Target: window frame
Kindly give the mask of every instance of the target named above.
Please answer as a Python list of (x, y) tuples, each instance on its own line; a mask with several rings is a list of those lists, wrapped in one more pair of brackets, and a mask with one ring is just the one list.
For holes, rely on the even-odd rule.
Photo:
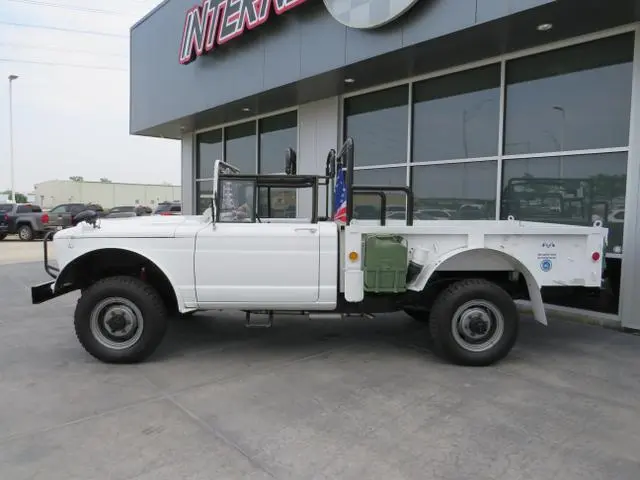
[[(497, 161), (497, 174), (495, 204), (495, 220), (501, 217), (503, 164), (505, 160), (526, 158), (530, 159), (563, 156), (576, 156), (624, 152), (628, 154), (631, 150), (633, 123), (632, 117), (629, 139), (626, 146), (567, 151), (553, 151), (530, 154), (504, 154), (504, 147), (506, 96), (506, 77), (507, 63), (510, 61), (554, 51), (626, 34), (635, 35), (635, 44), (640, 42), (640, 27), (637, 23), (626, 25), (510, 53), (504, 54), (406, 79), (348, 92), (340, 96), (341, 113), (339, 117), (339, 138), (346, 139), (345, 101), (350, 98), (393, 88), (404, 85), (409, 85), (408, 117), (407, 121), (408, 137), (407, 160), (403, 163), (354, 167), (354, 170), (397, 168), (404, 165), (406, 169), (407, 185), (411, 185), (411, 166), (476, 162)], [(414, 84), (427, 80), (475, 70), (496, 63), (500, 63), (500, 95), (497, 156), (462, 159), (439, 160), (426, 162), (412, 162), (413, 98)], [(631, 188), (626, 189), (625, 205), (631, 206), (638, 194), (636, 186), (635, 191)], [(622, 258), (622, 254), (607, 253), (606, 258)], [(634, 56), (634, 64), (640, 62), (636, 49)], [(635, 65), (634, 72), (638, 69)], [(625, 217), (625, 228), (627, 222)]]
[[(192, 164), (193, 174), (192, 178), (193, 192), (192, 204), (196, 213), (199, 209), (199, 199), (197, 195), (198, 187), (198, 183), (209, 181), (213, 181), (213, 177), (199, 177), (198, 169), (200, 161), (199, 135), (205, 133), (216, 130), (221, 130), (222, 154), (221, 161), (226, 162), (226, 129), (238, 125), (250, 122), (254, 122), (255, 148), (255, 167), (253, 171), (249, 172), (240, 172), (250, 174), (258, 174), (260, 166), (260, 121), (266, 119), (290, 113), (295, 112), (296, 116), (296, 144), (292, 147), (299, 153), (300, 135), (300, 118), (299, 107), (295, 106), (230, 122), (209, 127), (194, 131), (194, 146), (192, 158)], [(298, 195), (296, 195), (296, 218), (298, 211)]]

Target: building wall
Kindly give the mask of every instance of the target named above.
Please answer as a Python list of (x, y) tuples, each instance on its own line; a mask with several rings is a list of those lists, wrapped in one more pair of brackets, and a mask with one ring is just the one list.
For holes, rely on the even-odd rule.
[(321, 0), (310, 0), (279, 17), (272, 13), (267, 23), (187, 65), (179, 64), (179, 52), (186, 12), (200, 2), (196, 0), (168, 0), (150, 15), (134, 26), (131, 31), (131, 97), (130, 130), (135, 133), (235, 101), (262, 92), (424, 42), (542, 5), (555, 3), (555, 0), (421, 0), (409, 12), (385, 27), (372, 31), (347, 28), (332, 17)]
[[(638, 275), (637, 219), (640, 160), (637, 131), (640, 83), (638, 48), (634, 43), (634, 25), (491, 59), (342, 96), (299, 105), (297, 143), (299, 172), (322, 174), (328, 149), (338, 148), (345, 133), (356, 140), (356, 181), (366, 184), (411, 184), (424, 213), (439, 209), (460, 213), (465, 205), (473, 215), (478, 204), (483, 205), (481, 218), (504, 218), (518, 203), (506, 189), (510, 178), (522, 177), (557, 181), (547, 196), (567, 205), (567, 217), (540, 218), (535, 201), (515, 215), (519, 218), (566, 223), (590, 224), (594, 217), (601, 218), (610, 229), (608, 261), (620, 261), (624, 254), (620, 317), (624, 326), (640, 328), (636, 315)], [(311, 196), (307, 193), (297, 196), (297, 217), (308, 217), (311, 212)], [(189, 168), (193, 168), (193, 158), (199, 150), (198, 134), (195, 141), (189, 136), (184, 148)], [(627, 209), (626, 223), (610, 221), (609, 214)], [(260, 155), (259, 151), (243, 171), (255, 171)], [(280, 112), (248, 120), (256, 125)], [(221, 126), (224, 132), (240, 124), (236, 122)], [(584, 215), (579, 213), (581, 206), (592, 209)], [(550, 212), (564, 211), (554, 203)], [(219, 145), (216, 155), (225, 155)], [(426, 205), (431, 200), (440, 205)]]
[(120, 205), (132, 205), (138, 203), (152, 207), (159, 202), (177, 200), (181, 199), (181, 187), (173, 185), (153, 185), (93, 182), (78, 182), (58, 180), (52, 180), (35, 185), (34, 191), (36, 202), (46, 208), (52, 208), (59, 204), (71, 202), (87, 203), (91, 202), (99, 204), (105, 208), (109, 208)]

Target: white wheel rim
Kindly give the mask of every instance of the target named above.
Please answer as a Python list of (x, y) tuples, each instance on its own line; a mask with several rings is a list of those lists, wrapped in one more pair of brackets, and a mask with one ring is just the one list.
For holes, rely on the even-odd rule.
[(117, 350), (121, 350), (129, 348), (137, 343), (142, 336), (144, 323), (142, 314), (140, 310), (134, 303), (127, 299), (122, 297), (108, 297), (99, 302), (92, 310), (90, 318), (90, 326), (91, 332), (95, 339), (102, 345), (110, 349)]
[(468, 351), (476, 353), (484, 352), (494, 347), (500, 340), (504, 333), (504, 317), (498, 308), (492, 303), (488, 301), (479, 299), (469, 301), (465, 303), (457, 309), (452, 318), (451, 327), (452, 334), (454, 339), (459, 346)]

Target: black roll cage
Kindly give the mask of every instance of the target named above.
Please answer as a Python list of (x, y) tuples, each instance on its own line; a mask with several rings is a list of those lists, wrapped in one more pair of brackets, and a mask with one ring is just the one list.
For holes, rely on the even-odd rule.
[[(333, 196), (329, 192), (334, 190), (336, 174), (339, 170), (344, 170), (347, 195), (347, 220), (345, 224), (349, 225), (353, 219), (354, 196), (361, 195), (374, 195), (380, 198), (380, 225), (386, 225), (387, 192), (400, 192), (405, 194), (407, 198), (406, 209), (406, 226), (413, 226), (413, 219), (414, 197), (411, 188), (406, 186), (358, 185), (353, 185), (354, 173), (354, 142), (352, 137), (348, 137), (337, 153), (333, 148), (328, 152), (325, 169), (325, 175), (300, 175), (295, 173), (295, 165), (286, 167), (287, 174), (221, 174), (218, 178), (217, 193), (222, 191), (222, 181), (237, 181), (246, 180), (254, 183), (254, 192), (263, 187), (267, 189), (268, 209), (270, 214), (271, 188), (295, 189), (312, 188), (312, 212), (311, 223), (317, 223), (320, 219), (318, 214), (319, 194), (319, 187), (325, 186), (325, 202), (326, 212), (330, 212), (329, 217), (322, 220), (333, 218), (335, 212), (333, 206), (330, 202)], [(258, 195), (254, 195), (254, 212), (257, 212)], [(288, 157), (295, 156), (292, 149), (288, 149), (287, 153)], [(217, 208), (216, 221), (219, 221), (221, 208)], [(219, 206), (219, 199), (214, 197), (214, 201)]]

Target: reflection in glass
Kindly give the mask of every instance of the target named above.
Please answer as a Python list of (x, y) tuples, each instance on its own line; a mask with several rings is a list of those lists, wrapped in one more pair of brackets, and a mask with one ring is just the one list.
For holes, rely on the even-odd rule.
[(287, 148), (297, 149), (297, 111), (287, 113), (259, 120), (260, 144), (260, 153), (259, 157), (260, 173), (284, 173), (285, 169), (285, 152)]
[[(354, 170), (354, 185), (384, 186), (403, 186), (407, 185), (406, 178), (406, 166), (398, 167), (378, 169), (358, 170)], [(380, 219), (380, 198), (378, 195), (358, 194), (354, 196), (353, 202), (354, 206), (353, 211), (354, 218), (359, 219)], [(402, 220), (406, 218), (406, 198), (405, 194), (398, 192), (386, 192), (386, 217), (390, 219)]]
[(213, 196), (213, 184), (212, 180), (206, 180), (202, 181), (196, 181), (196, 214), (201, 215), (208, 208), (212, 206)]
[(628, 146), (631, 97), (633, 51), (633, 33), (622, 35), (510, 61), (507, 63), (506, 78), (507, 82), (505, 122), (505, 154), (521, 154)]
[(213, 177), (214, 165), (215, 160), (219, 159), (223, 160), (222, 147), (222, 129), (208, 131), (197, 135), (197, 159), (196, 178), (209, 178)]
[(222, 180), (220, 183), (220, 199), (219, 222), (247, 222), (251, 223), (255, 222), (254, 200), (255, 184), (255, 180), (232, 179), (234, 180)]
[(252, 121), (238, 125), (236, 125), (225, 128), (225, 162), (238, 167), (241, 173), (255, 174), (257, 166), (256, 163), (256, 122)]
[(413, 142), (412, 161), (419, 162), (477, 157), (495, 156), (498, 152), (498, 133), (500, 102), (500, 64), (495, 64), (469, 71), (423, 81), (415, 84), (413, 97), (414, 101), (412, 144)]
[(345, 99), (345, 137), (353, 137), (355, 144), (355, 166), (365, 166), (401, 163), (406, 162), (407, 154), (408, 124), (408, 85), (388, 89)]
[(627, 153), (611, 153), (547, 158), (505, 160), (503, 166), (503, 192), (501, 210), (502, 219), (512, 214), (516, 219), (579, 225), (591, 225), (599, 219), (609, 229), (608, 252), (622, 253), (622, 247), (626, 186)]
[(412, 187), (415, 199), (414, 214), (414, 220), (458, 220), (495, 219), (495, 202), (497, 182), (497, 161), (487, 161), (485, 162), (461, 163), (438, 165), (418, 166), (412, 167)]
[[(259, 165), (260, 173), (266, 174), (285, 173), (285, 152), (287, 148), (297, 149), (297, 113), (296, 111), (259, 120), (260, 144)], [(258, 191), (259, 205), (259, 216), (266, 218), (296, 218), (296, 189), (280, 189), (276, 188), (268, 189), (263, 188)]]

